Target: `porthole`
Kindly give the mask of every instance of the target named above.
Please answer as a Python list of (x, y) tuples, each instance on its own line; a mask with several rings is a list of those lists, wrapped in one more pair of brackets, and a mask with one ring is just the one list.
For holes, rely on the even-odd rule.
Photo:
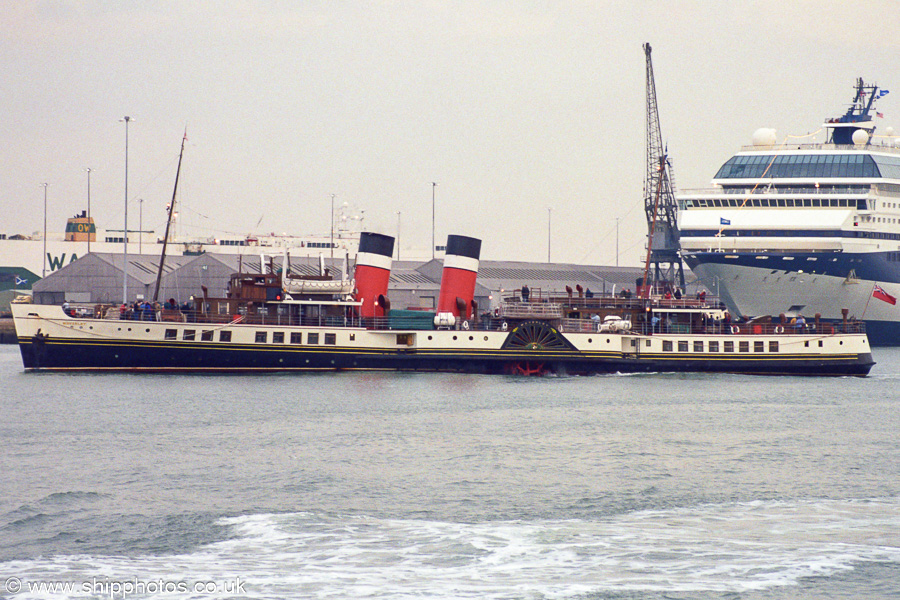
[(474, 337), (470, 335), (469, 338), (470, 341), (473, 341), (474, 339)]
[(588, 338), (588, 343), (592, 343), (592, 338)]
[(488, 339), (488, 336), (484, 336), (484, 341), (488, 341), (489, 337)]

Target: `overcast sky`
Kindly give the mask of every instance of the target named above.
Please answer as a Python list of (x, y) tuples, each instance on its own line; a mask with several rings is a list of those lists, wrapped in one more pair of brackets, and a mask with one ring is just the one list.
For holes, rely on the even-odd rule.
[(365, 229), (395, 235), (400, 214), (403, 258), (430, 253), (432, 185), (436, 181), (437, 242), (452, 233), (483, 238), (483, 259), (546, 260), (549, 207), (553, 261), (615, 264), (616, 217), (620, 217), (620, 265), (639, 264), (646, 228), (642, 206), (645, 149), (645, 42), (651, 43), (661, 121), (679, 191), (706, 186), (717, 169), (760, 127), (775, 127), (778, 137), (816, 132), (825, 118), (843, 113), (859, 75), (895, 92), (879, 100), (879, 133), (891, 125), (900, 132), (900, 4), (899, 0), (823, 1), (486, 1), (388, 0), (367, 2), (219, 0), (215, 2), (0, 0), (0, 60), (3, 88), (0, 98), (0, 195), (4, 208), (0, 233), (28, 233), (42, 229), (43, 182), (49, 182), (49, 229), (62, 231), (66, 218), (87, 207), (87, 167), (91, 168), (92, 213), (100, 228), (122, 228), (124, 197), (125, 115), (129, 115), (129, 228), (138, 227), (138, 199), (143, 199), (143, 227), (162, 232), (184, 127), (189, 135), (179, 193), (183, 234), (328, 233), (331, 196), (364, 213)]

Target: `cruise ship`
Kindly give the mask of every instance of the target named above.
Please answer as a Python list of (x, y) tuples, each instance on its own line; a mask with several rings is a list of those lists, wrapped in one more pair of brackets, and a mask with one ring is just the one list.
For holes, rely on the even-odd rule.
[(683, 258), (698, 278), (723, 299), (730, 311), (740, 318), (784, 315), (787, 319), (818, 317), (824, 321), (863, 320), (872, 345), (900, 345), (900, 177), (900, 141), (888, 127), (884, 136), (875, 136), (876, 121), (883, 118), (875, 103), (889, 92), (858, 79), (856, 83), (854, 100), (844, 115), (825, 121), (826, 143), (777, 142), (774, 130), (762, 129), (755, 131), (751, 146), (743, 147), (717, 171), (711, 189), (687, 191), (678, 197), (680, 240)]

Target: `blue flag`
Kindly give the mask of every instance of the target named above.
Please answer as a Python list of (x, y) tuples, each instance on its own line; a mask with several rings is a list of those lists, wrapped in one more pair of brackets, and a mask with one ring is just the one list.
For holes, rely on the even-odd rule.
[(720, 216), (720, 225), (730, 225), (731, 223), (732, 222), (728, 219), (722, 218)]
[(879, 93), (879, 98), (888, 94), (890, 90), (886, 90), (882, 89)]

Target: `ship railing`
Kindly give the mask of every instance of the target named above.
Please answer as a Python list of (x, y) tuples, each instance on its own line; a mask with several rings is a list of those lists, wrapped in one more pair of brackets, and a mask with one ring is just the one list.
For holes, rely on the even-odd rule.
[(560, 303), (552, 302), (502, 302), (500, 308), (500, 317), (523, 319), (533, 318), (550, 319), (563, 318), (563, 308)]
[(847, 186), (841, 185), (838, 189), (827, 185), (823, 185), (818, 188), (811, 186), (789, 187), (782, 186), (770, 188), (768, 186), (731, 188), (706, 188), (684, 189), (679, 194), (679, 199), (684, 200), (699, 197), (740, 196), (800, 195), (808, 196), (812, 193), (819, 195), (839, 195), (850, 196), (867, 195), (870, 191), (870, 185), (851, 185)]
[(879, 144), (870, 143), (866, 145), (817, 143), (791, 144), (761, 145), (749, 145), (740, 147), (742, 152), (753, 151), (776, 151), (800, 149), (801, 150), (829, 150), (852, 151), (870, 151), (874, 148), (879, 151), (900, 152), (900, 147), (893, 146), (891, 142), (883, 142)]
[(633, 325), (631, 331), (640, 334), (681, 334), (685, 335), (702, 334), (719, 334), (739, 336), (758, 336), (831, 335), (837, 333), (849, 333), (860, 334), (866, 332), (864, 322), (858, 321), (849, 321), (845, 323), (830, 323), (822, 322), (818, 324), (812, 322), (804, 324), (778, 323), (728, 322), (720, 320), (698, 325), (689, 323), (668, 323), (662, 320), (656, 324), (638, 323)]
[[(739, 322), (708, 318), (703, 322), (680, 322), (668, 319), (662, 311), (666, 308), (695, 308), (698, 301), (694, 299), (669, 300), (657, 299), (653, 306), (661, 310), (660, 320), (651, 329), (651, 324), (640, 322), (633, 323), (630, 332), (641, 334), (723, 334), (741, 336), (770, 335), (830, 335), (836, 333), (853, 333), (862, 334), (866, 332), (865, 322), (852, 319), (845, 321), (810, 321), (803, 323), (774, 321), (768, 322)], [(220, 325), (237, 324), (343, 328), (348, 327), (361, 327), (378, 330), (405, 329), (427, 330), (432, 328), (421, 323), (413, 324), (402, 318), (398, 320), (390, 317), (361, 317), (354, 314), (306, 316), (261, 313), (230, 315), (188, 310), (159, 310), (154, 312), (126, 313), (127, 320), (142, 321), (162, 321)], [(520, 311), (514, 316), (501, 310), (501, 315), (469, 320), (458, 319), (453, 330), (506, 331), (510, 326), (506, 318), (527, 319), (542, 315), (558, 324), (562, 332), (598, 332), (602, 323), (598, 318), (563, 318), (561, 306), (550, 303), (513, 303), (519, 306), (542, 307), (548, 310)], [(68, 315), (74, 318), (119, 318), (119, 309), (116, 305), (69, 304)]]

